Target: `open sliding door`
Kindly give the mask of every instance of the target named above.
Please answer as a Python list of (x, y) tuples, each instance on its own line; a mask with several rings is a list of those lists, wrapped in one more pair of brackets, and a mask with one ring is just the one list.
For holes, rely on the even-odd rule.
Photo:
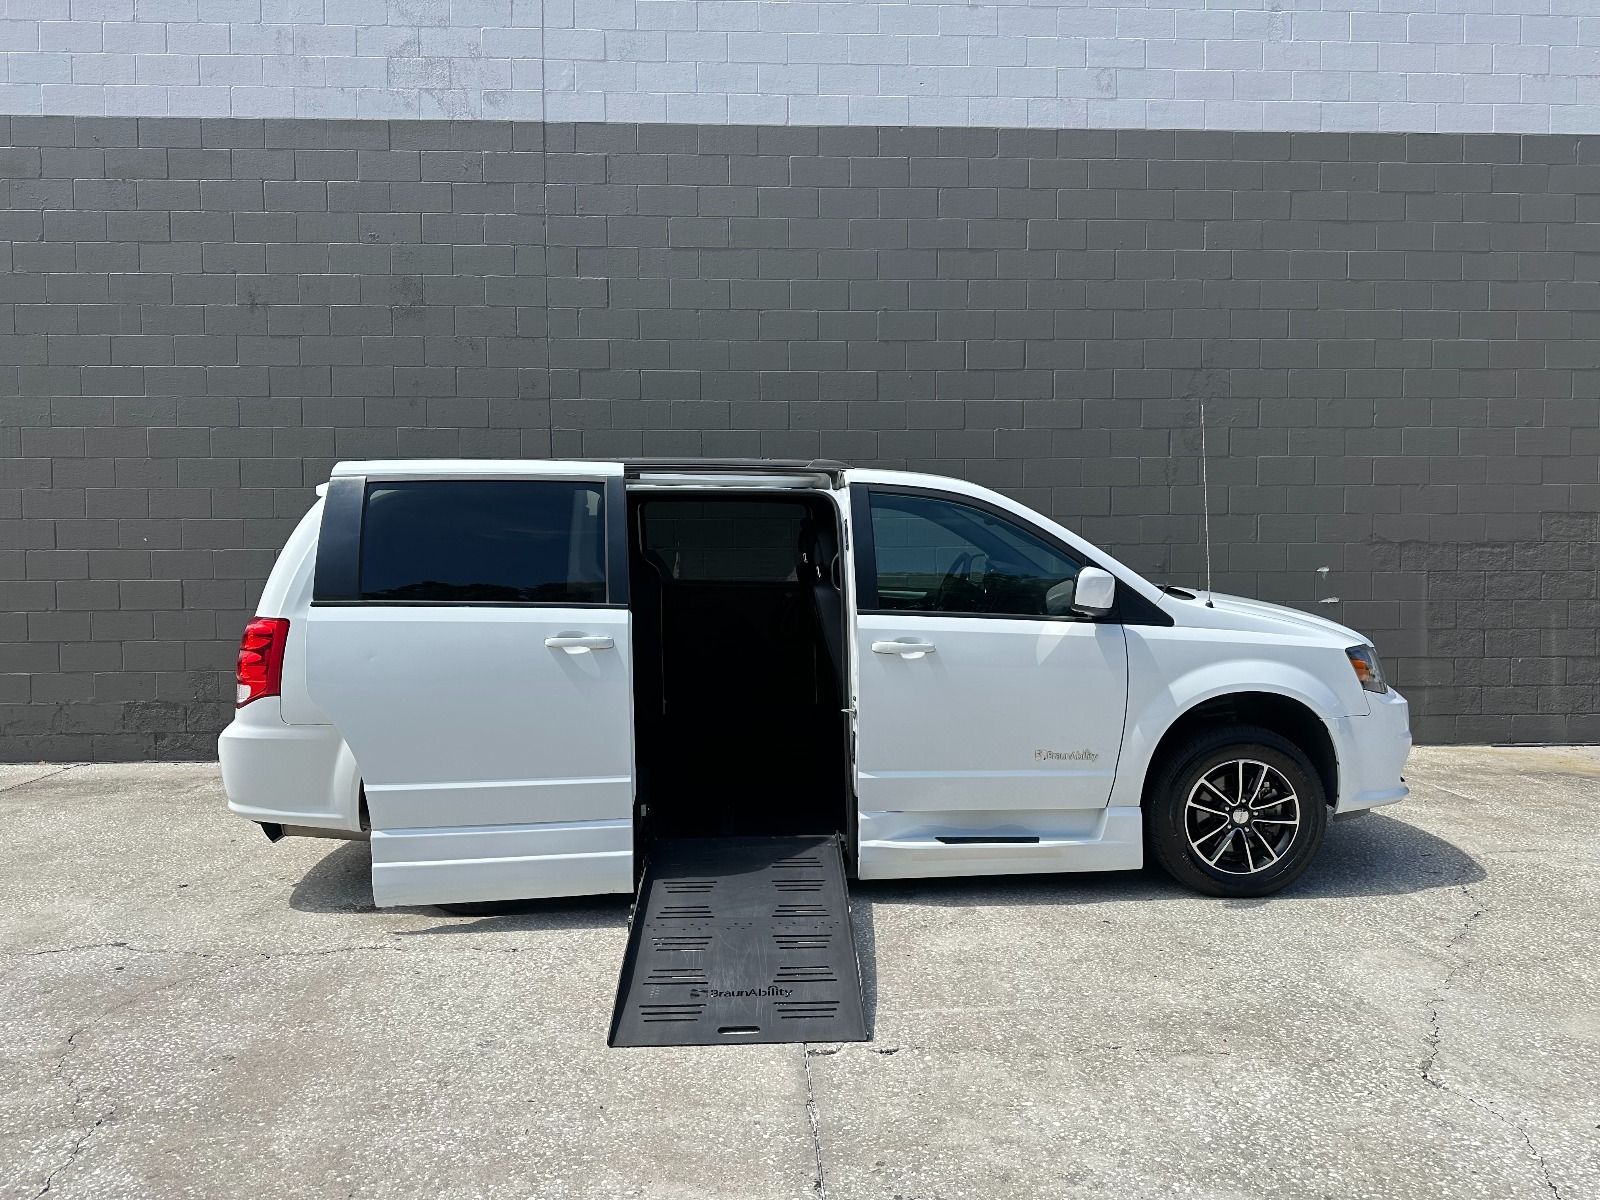
[(484, 462), (468, 471), (421, 462), (336, 468), (326, 500), (308, 635), (308, 690), (348, 743), (362, 774), (372, 830), (373, 888), (379, 906), (626, 892), (633, 890), (633, 749), (625, 513), (620, 465), (552, 462)]

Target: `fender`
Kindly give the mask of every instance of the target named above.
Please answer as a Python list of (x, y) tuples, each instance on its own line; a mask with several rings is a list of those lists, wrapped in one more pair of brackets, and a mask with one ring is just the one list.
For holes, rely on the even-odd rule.
[[(1129, 710), (1121, 754), (1109, 806), (1140, 806), (1151, 759), (1163, 737), (1182, 716), (1208, 701), (1237, 693), (1263, 693), (1297, 701), (1325, 722), (1332, 716), (1341, 714), (1345, 707), (1332, 687), (1304, 668), (1268, 659), (1238, 659), (1201, 665), (1141, 694), (1134, 688), (1133, 644), (1136, 639), (1130, 638), (1130, 683)], [(1161, 680), (1152, 663), (1147, 678)]]

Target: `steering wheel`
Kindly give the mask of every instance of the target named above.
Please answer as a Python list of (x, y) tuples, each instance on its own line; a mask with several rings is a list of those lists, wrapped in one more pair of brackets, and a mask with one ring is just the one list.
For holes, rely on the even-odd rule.
[[(970, 580), (969, 574), (976, 557), (972, 552), (961, 552), (948, 569), (933, 595), (934, 608), (950, 611), (962, 611), (972, 608), (975, 601), (981, 597), (981, 588)], [(965, 604), (953, 604), (949, 602), (959, 597), (966, 600)]]

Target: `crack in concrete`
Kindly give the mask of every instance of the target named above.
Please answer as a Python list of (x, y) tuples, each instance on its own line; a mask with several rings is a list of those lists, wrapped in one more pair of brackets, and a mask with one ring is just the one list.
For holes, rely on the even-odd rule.
[[(9, 975), (31, 959), (108, 950), (142, 956), (198, 960), (216, 964), (212, 969), (198, 971), (142, 989), (114, 1004), (69, 1033), (51, 1071), (66, 1087), (74, 1110), (87, 1108), (88, 1099), (77, 1075), (68, 1070), (68, 1062), (78, 1048), (78, 1039), (99, 1023), (162, 992), (198, 982), (239, 967), (286, 959), (308, 959), (369, 952), (405, 954), (416, 953), (402, 945), (361, 944), (291, 951), (236, 954), (141, 946), (121, 940), (84, 943), (70, 946), (0, 952), (4, 957), (14, 960), (0, 975)], [(115, 1104), (94, 1113), (91, 1122), (76, 1135), (63, 1158), (48, 1171), (34, 1200), (50, 1194), (59, 1176), (80, 1158), (97, 1132), (116, 1116)], [(512, 954), (524, 952), (526, 947), (456, 947), (478, 954)], [(820, 1146), (818, 1152), (820, 1181)]]
[(3, 793), (27, 787), (47, 779), (53, 778), (72, 769), (72, 764), (67, 764), (37, 776), (0, 787), (0, 793)]
[[(8, 978), (17, 972), (31, 959), (104, 950), (118, 950), (134, 955), (202, 960), (223, 963), (225, 970), (283, 960), (310, 959), (360, 953), (425, 954), (423, 949), (409, 949), (403, 945), (362, 944), (302, 950), (270, 951), (236, 953), (139, 946), (124, 940), (30, 950), (0, 950), (0, 960), (9, 960), (0, 971), (0, 979)], [(505, 955), (531, 952), (533, 947), (506, 947), (465, 946), (452, 949), (476, 955)]]
[[(1121, 1042), (1087, 1042), (1063, 1044), (1063, 1049), (1070, 1054), (1084, 1056), (1106, 1053), (1136, 1055), (1172, 1056), (1176, 1054), (1188, 1058), (1231, 1058), (1236, 1052), (1229, 1046), (1194, 1046), (1179, 1048), (1165, 1044), (1146, 1045)], [(924, 1053), (926, 1047), (915, 1044), (884, 1046), (863, 1044), (849, 1049), (884, 1057), (893, 1056), (905, 1052), (912, 1054)], [(833, 1056), (847, 1047), (808, 1050), (808, 1056), (813, 1058)], [(1003, 1007), (963, 1010), (966, 1011), (999, 1012), (1016, 1010)]]
[(1553, 1200), (1564, 1200), (1563, 1194), (1551, 1175), (1548, 1162), (1528, 1133), (1526, 1122), (1517, 1122), (1507, 1117), (1488, 1103), (1445, 1082), (1430, 1081), (1437, 1089), (1461, 1098), (1474, 1107), (1490, 1116), (1497, 1123), (1515, 1132), (1520, 1138), (1538, 1165), (1545, 1188)]
[[(121, 1000), (72, 1030), (68, 1035), (52, 1069), (52, 1074), (64, 1083), (71, 1096), (71, 1106), (75, 1109), (88, 1108), (88, 1099), (77, 1075), (68, 1070), (68, 1063), (78, 1048), (78, 1039), (95, 1026), (118, 1013), (142, 1003), (153, 995), (193, 982), (221, 971), (212, 971), (188, 975), (147, 988)], [(66, 1154), (47, 1174), (33, 1200), (38, 1200), (51, 1191), (58, 1176), (82, 1155), (94, 1135), (116, 1116), (116, 1106), (112, 1103), (102, 1111), (96, 1111), (91, 1122), (79, 1132)]]
[[(1420, 1067), (1422, 1079), (1433, 1088), (1460, 1098), (1518, 1135), (1538, 1165), (1545, 1187), (1553, 1200), (1563, 1200), (1563, 1194), (1551, 1175), (1548, 1162), (1528, 1133), (1526, 1122), (1515, 1121), (1501, 1113), (1489, 1103), (1451, 1084), (1440, 1075), (1438, 1063), (1443, 1035), (1441, 1011), (1456, 981), (1472, 963), (1471, 952), (1460, 953), (1447, 972), (1428, 1009), (1428, 1032), (1424, 1040), (1429, 1052)], [(1446, 953), (1450, 955), (1467, 944), (1474, 926), (1487, 912), (1488, 906), (1465, 882), (1457, 884), (1460, 893), (1474, 905), (1446, 947)]]
[(7, 956), (22, 958), (29, 958), (83, 952), (99, 949), (116, 948), (130, 948), (130, 943), (123, 941), (109, 941), (62, 947), (55, 947), (24, 951), (6, 951)]
[(127, 942), (102, 942), (75, 946), (24, 951), (16, 950), (0, 951), (0, 956), (13, 960), (4, 970), (0, 970), (0, 979), (19, 969), (25, 963), (32, 958), (75, 953), (96, 949), (127, 948)]
[[(300, 950), (264, 951), (233, 953), (222, 951), (196, 951), (173, 948), (140, 946), (126, 941), (108, 941), (30, 950), (0, 950), (0, 956), (21, 961), (33, 958), (88, 952), (105, 949), (124, 950), (131, 954), (159, 957), (179, 957), (239, 964), (287, 959), (314, 958), (362, 952), (393, 953), (422, 953), (406, 949), (404, 945), (361, 944)], [(456, 949), (475, 954), (515, 954), (529, 952), (535, 948), (522, 946), (506, 947), (464, 946)]]
[[(813, 1189), (819, 1197), (826, 1197), (826, 1177), (818, 1111), (812, 1077), (809, 1064), (814, 1052), (803, 1042), (801, 1048), (806, 1097), (806, 1110), (815, 1162), (814, 1168)], [(837, 1053), (837, 1049), (816, 1052), (816, 1056)]]
[[(1545, 1185), (1554, 1200), (1563, 1200), (1563, 1194), (1550, 1173), (1549, 1164), (1528, 1133), (1525, 1123), (1514, 1123), (1514, 1127), (1537, 1162)], [(1503, 1122), (1511, 1124), (1488, 1106), (1482, 1106)]]
[[(1429, 1032), (1424, 1038), (1429, 1051), (1421, 1066), (1421, 1073), (1424, 1080), (1432, 1086), (1442, 1089), (1446, 1086), (1435, 1074), (1442, 1036), (1440, 1012), (1455, 982), (1471, 962), (1471, 954), (1461, 954), (1449, 967), (1429, 1006), (1428, 1015)], [(1474, 895), (1466, 883), (1458, 883), (1459, 890), (1474, 906), (1445, 948), (1445, 953), (1452, 956), (1469, 938), (1473, 925), (1484, 915), (1487, 906)]]
[[(119, 940), (19, 951), (4, 951), (4, 956), (15, 961), (2, 974), (9, 974), (31, 959), (113, 949), (134, 955), (199, 960), (216, 964), (212, 969), (199, 971), (143, 989), (115, 1003), (69, 1033), (51, 1071), (67, 1087), (73, 1109), (88, 1108), (88, 1099), (77, 1075), (68, 1069), (68, 1063), (78, 1048), (78, 1039), (93, 1027), (161, 992), (189, 985), (242, 966), (285, 959), (306, 959), (367, 952), (412, 953), (402, 945), (355, 945), (280, 952), (258, 952), (235, 955), (213, 952), (142, 946)], [(94, 1112), (92, 1121), (77, 1134), (63, 1158), (50, 1169), (33, 1200), (51, 1193), (59, 1176), (80, 1158), (97, 1132), (116, 1116), (115, 1104)], [(521, 953), (524, 948), (466, 947), (474, 953)]]
[[(57, 1177), (77, 1160), (93, 1136), (116, 1112), (113, 1106), (103, 1113), (96, 1113), (92, 1122), (77, 1135), (64, 1158), (48, 1172), (39, 1191), (35, 1194), (35, 1200), (51, 1191)], [(90, 1022), (73, 1030), (66, 1038), (64, 1047), (51, 1072), (65, 1083), (72, 1096), (71, 1102), (74, 1109), (84, 1108), (86, 1100), (83, 1089), (75, 1075), (68, 1072), (67, 1061), (77, 1048), (76, 1040), (95, 1023)]]
[(40, 1190), (35, 1195), (34, 1200), (38, 1200), (51, 1191), (58, 1175), (75, 1161), (94, 1134), (115, 1111), (103, 1115), (97, 1115), (92, 1124), (77, 1137), (63, 1160), (54, 1167), (47, 1175)]

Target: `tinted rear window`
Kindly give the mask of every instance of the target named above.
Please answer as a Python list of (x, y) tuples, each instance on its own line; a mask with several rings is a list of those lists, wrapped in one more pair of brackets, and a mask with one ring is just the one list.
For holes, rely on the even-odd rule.
[(603, 491), (598, 483), (543, 481), (411, 481), (367, 485), (360, 554), (360, 598), (373, 601), (578, 604), (605, 602)]

